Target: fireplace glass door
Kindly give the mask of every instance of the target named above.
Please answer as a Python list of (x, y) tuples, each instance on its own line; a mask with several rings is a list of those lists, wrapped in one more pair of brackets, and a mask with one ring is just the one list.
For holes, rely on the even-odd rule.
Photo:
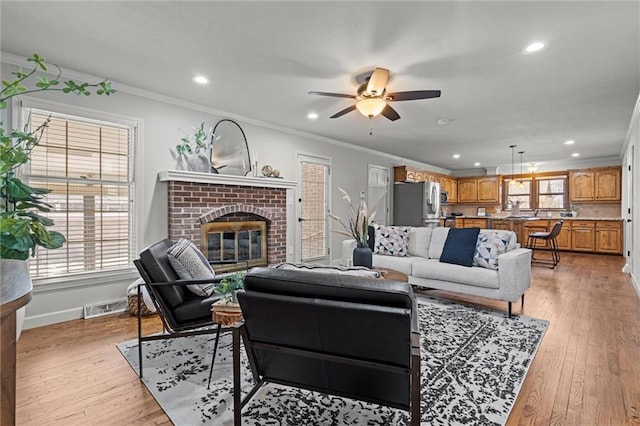
[(243, 270), (249, 267), (267, 265), (266, 244), (267, 235), (266, 230), (266, 223), (262, 221), (243, 221), (239, 222), (214, 222), (201, 225), (201, 239), (202, 251), (216, 272), (225, 272)]

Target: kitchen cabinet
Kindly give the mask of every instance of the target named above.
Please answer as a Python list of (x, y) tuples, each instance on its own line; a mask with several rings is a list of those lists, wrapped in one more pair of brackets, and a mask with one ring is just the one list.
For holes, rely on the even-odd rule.
[(477, 218), (464, 218), (463, 221), (463, 227), (465, 228), (478, 227), (484, 229), (488, 228), (487, 227), (487, 219)]
[(491, 227), (492, 229), (501, 230), (513, 230), (511, 223), (513, 222), (505, 219), (493, 219), (492, 222)]
[(610, 168), (596, 171), (594, 179), (595, 181), (595, 201), (621, 201), (621, 170), (620, 166), (615, 168)]
[(595, 221), (571, 221), (571, 240), (572, 242), (571, 246), (572, 250), (576, 251), (595, 252)]
[(454, 178), (445, 177), (441, 177), (440, 180), (441, 190), (448, 192), (448, 203), (451, 204), (457, 203), (458, 196), (457, 195), (457, 180)]
[(571, 250), (571, 226), (569, 222), (565, 221), (557, 238), (556, 237), (556, 242), (559, 250)]
[(477, 182), (475, 178), (459, 178), (458, 181), (458, 203), (473, 203), (477, 202)]
[(398, 166), (394, 168), (394, 182), (419, 182), (416, 179), (416, 175), (418, 171), (414, 168), (407, 166)]
[(595, 238), (595, 252), (621, 254), (622, 252), (622, 223), (618, 221), (597, 221), (595, 227), (596, 231)]
[(499, 192), (499, 180), (498, 176), (490, 176), (486, 177), (460, 178), (458, 180), (458, 203), (477, 203), (498, 204), (500, 201)]
[(500, 203), (500, 195), (499, 197), (500, 189), (499, 178), (496, 176), (492, 176), (490, 177), (485, 177), (477, 178), (477, 201), (480, 203)]
[(608, 167), (606, 168), (600, 168), (573, 170), (569, 170), (569, 198), (571, 202), (596, 202), (621, 201), (621, 167)]

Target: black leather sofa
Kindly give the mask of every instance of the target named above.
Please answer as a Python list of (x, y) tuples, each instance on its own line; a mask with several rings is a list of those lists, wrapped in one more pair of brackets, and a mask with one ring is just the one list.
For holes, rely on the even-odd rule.
[[(335, 274), (268, 268), (254, 268), (244, 278), (245, 291), (238, 294), (245, 322), (235, 325), (233, 332), (234, 372), (234, 422), (241, 425), (241, 409), (264, 383), (272, 382), (375, 403), (410, 411), (412, 426), (420, 423), (420, 352), (416, 302), (411, 287), (405, 283)], [(244, 400), (240, 402), (240, 336), (244, 340), (256, 385)]]

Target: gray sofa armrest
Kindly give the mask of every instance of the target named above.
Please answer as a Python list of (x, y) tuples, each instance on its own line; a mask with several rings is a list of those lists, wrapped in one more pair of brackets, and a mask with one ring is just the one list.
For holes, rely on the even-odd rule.
[(498, 270), (501, 296), (500, 299), (514, 302), (519, 299), (530, 286), (531, 276), (531, 260), (532, 254), (530, 249), (519, 248), (503, 254), (498, 257)]
[(347, 239), (342, 242), (342, 250), (341, 265), (346, 266), (351, 266), (352, 260), (353, 251), (356, 247), (356, 243), (355, 239)]

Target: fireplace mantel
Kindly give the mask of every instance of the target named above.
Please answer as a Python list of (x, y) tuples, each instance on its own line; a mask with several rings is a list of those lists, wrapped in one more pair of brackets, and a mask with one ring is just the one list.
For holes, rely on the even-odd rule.
[(205, 183), (225, 185), (232, 185), (267, 188), (274, 188), (293, 189), (297, 187), (297, 182), (279, 178), (255, 177), (231, 175), (207, 173), (178, 170), (166, 170), (158, 173), (158, 180), (162, 182), (172, 181), (176, 181), (198, 183)]

